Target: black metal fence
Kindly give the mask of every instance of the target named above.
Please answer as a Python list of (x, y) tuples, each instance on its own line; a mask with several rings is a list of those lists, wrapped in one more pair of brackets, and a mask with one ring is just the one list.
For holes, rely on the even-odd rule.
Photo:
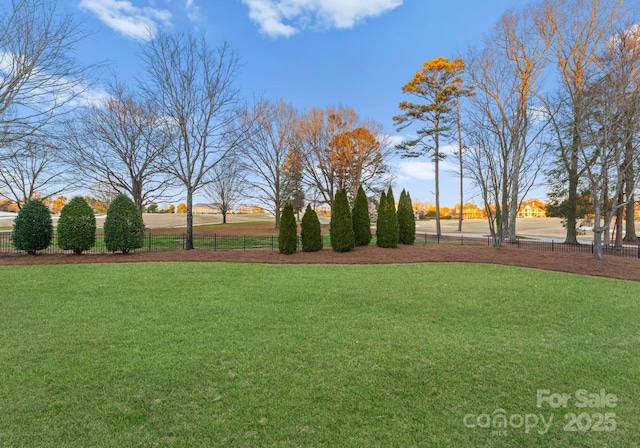
[[(194, 234), (193, 239), (194, 247), (199, 249), (220, 250), (278, 249), (278, 235), (265, 235), (261, 236), (245, 235)], [(569, 245), (552, 241), (544, 241), (524, 239), (518, 239), (516, 243), (504, 242), (505, 246), (512, 246), (523, 249), (562, 253), (593, 253), (593, 243), (585, 243), (577, 245)], [(415, 245), (423, 245), (442, 244), (464, 246), (492, 246), (492, 239), (488, 237), (472, 237), (461, 235), (457, 236), (420, 233), (416, 235)], [(137, 251), (148, 251), (181, 250), (186, 247), (186, 234), (182, 233), (172, 234), (158, 234), (146, 233), (143, 246)], [(625, 245), (620, 248), (613, 246), (604, 246), (604, 254), (608, 256), (616, 256), (640, 259), (640, 245)], [(0, 231), (0, 253), (20, 253), (13, 244), (11, 231)], [(91, 254), (103, 254), (108, 252), (104, 243), (104, 237), (103, 233), (97, 233), (95, 246), (84, 253)], [(59, 249), (54, 231), (54, 238), (51, 245), (46, 249), (38, 252), (48, 254), (63, 254), (72, 252)], [(329, 235), (323, 235), (323, 243), (325, 247), (330, 246), (330, 240)], [(300, 238), (297, 246), (301, 247)]]

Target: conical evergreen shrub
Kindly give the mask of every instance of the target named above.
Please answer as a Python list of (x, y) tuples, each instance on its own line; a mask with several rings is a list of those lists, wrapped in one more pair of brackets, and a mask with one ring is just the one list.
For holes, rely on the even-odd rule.
[(347, 197), (346, 191), (343, 189), (336, 192), (331, 212), (330, 231), (331, 244), (334, 251), (341, 252), (347, 252), (353, 249), (355, 245), (354, 233), (353, 229), (352, 218)]
[(145, 232), (145, 226), (140, 212), (135, 204), (130, 198), (123, 194), (119, 194), (113, 201), (107, 210), (107, 214), (104, 225), (104, 237), (106, 249), (113, 252), (120, 251), (123, 253), (128, 253), (133, 250), (143, 247)]
[(88, 250), (95, 244), (96, 224), (95, 216), (92, 209), (82, 197), (76, 196), (68, 203), (61, 210), (57, 228), (57, 238), (58, 246), (64, 250), (73, 250), (75, 254), (80, 254), (84, 251)]
[(372, 238), (370, 218), (369, 214), (367, 197), (362, 186), (360, 186), (354, 201), (354, 206), (352, 212), (352, 221), (354, 233), (355, 246), (365, 246), (370, 244)]
[(293, 208), (290, 202), (287, 202), (284, 207), (281, 216), (279, 232), (279, 254), (292, 254), (296, 252), (297, 246), (297, 226), (294, 213)]
[(398, 241), (398, 222), (392, 188), (390, 186), (387, 193), (381, 195), (380, 203), (378, 209), (377, 238), (377, 245), (380, 247), (389, 248), (393, 248), (397, 247)]
[(399, 200), (397, 214), (399, 230), (399, 243), (401, 244), (412, 245), (415, 240), (415, 216), (413, 210), (411, 198), (408, 192), (403, 189)]
[(29, 200), (23, 205), (14, 221), (13, 230), (13, 241), (15, 249), (25, 251), (29, 254), (35, 254), (36, 251), (45, 249), (50, 245), (53, 238), (53, 227), (50, 210), (39, 200)]
[(301, 234), (302, 250), (305, 252), (314, 252), (322, 249), (323, 245), (321, 230), (321, 225), (317, 214), (308, 204), (301, 222)]
[(388, 233), (388, 224), (389, 220), (386, 216), (386, 208), (387, 204), (386, 197), (386, 193), (382, 191), (379, 201), (377, 210), (376, 227), (376, 245), (380, 247), (385, 247), (386, 236)]

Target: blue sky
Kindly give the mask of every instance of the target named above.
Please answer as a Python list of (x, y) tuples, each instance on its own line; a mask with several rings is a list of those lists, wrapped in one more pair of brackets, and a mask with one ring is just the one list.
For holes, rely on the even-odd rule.
[[(139, 69), (137, 55), (149, 32), (187, 30), (204, 33), (209, 43), (214, 46), (226, 41), (237, 53), (243, 64), (238, 86), (249, 100), (254, 94), (291, 103), (300, 110), (339, 104), (351, 107), (362, 117), (380, 121), (389, 135), (400, 138), (393, 125), (392, 117), (398, 113), (398, 102), (410, 99), (401, 93), (401, 88), (426, 61), (437, 56), (454, 58), (467, 47), (481, 40), (506, 10), (526, 5), (527, 0), (453, 0), (443, 1), (421, 0), (60, 0), (65, 9), (76, 15), (93, 34), (78, 48), (81, 63), (106, 62), (105, 79), (113, 72), (123, 81), (132, 81)], [(408, 189), (415, 200), (434, 202), (433, 168), (428, 159), (397, 159), (393, 161), (398, 177), (394, 190)], [(459, 200), (457, 174), (446, 172), (449, 161), (445, 161), (441, 182), (441, 206), (451, 206)], [(473, 200), (471, 188), (466, 188), (465, 197)]]

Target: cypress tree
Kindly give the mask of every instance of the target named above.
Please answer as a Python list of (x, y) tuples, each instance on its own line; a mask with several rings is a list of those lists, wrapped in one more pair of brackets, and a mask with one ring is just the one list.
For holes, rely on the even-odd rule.
[(86, 201), (81, 196), (76, 196), (67, 204), (62, 209), (58, 220), (57, 233), (58, 246), (64, 250), (72, 250), (77, 254), (90, 249), (95, 244), (96, 224), (95, 216), (93, 211)]
[(320, 222), (316, 212), (308, 204), (301, 222), (301, 232), (302, 250), (305, 252), (314, 252), (322, 249), (323, 245)]
[(372, 238), (370, 218), (369, 214), (367, 197), (362, 186), (360, 186), (354, 201), (354, 206), (352, 212), (352, 219), (354, 234), (355, 246), (365, 246), (370, 244)]
[(143, 247), (145, 232), (145, 226), (140, 211), (132, 200), (124, 194), (119, 194), (113, 201), (107, 210), (107, 214), (104, 225), (104, 238), (106, 249), (113, 252), (120, 251), (125, 254), (135, 249)]
[(331, 212), (330, 231), (331, 244), (334, 251), (341, 252), (347, 252), (353, 249), (355, 245), (353, 226), (351, 213), (347, 197), (346, 191), (343, 189), (336, 192)]
[(382, 247), (386, 247), (386, 241), (388, 233), (388, 219), (386, 216), (386, 205), (387, 207), (386, 195), (384, 191), (382, 191), (379, 202), (377, 211), (376, 230), (376, 242), (377, 246)]
[(397, 214), (393, 192), (391, 186), (390, 186), (387, 192), (386, 198), (387, 202), (387, 208), (386, 215), (389, 221), (388, 244), (386, 247), (396, 248), (398, 243), (399, 234), (399, 230)]
[(14, 221), (13, 230), (13, 241), (16, 249), (25, 251), (29, 254), (35, 255), (36, 251), (45, 249), (50, 245), (53, 238), (53, 225), (49, 209), (39, 200), (29, 200), (23, 205)]
[(279, 235), (279, 254), (292, 254), (296, 252), (297, 246), (297, 226), (294, 213), (293, 208), (290, 202), (287, 202), (283, 209), (280, 222)]
[(399, 243), (410, 245), (414, 243), (415, 239), (415, 216), (414, 216), (411, 198), (408, 192), (403, 189), (399, 201), (397, 215), (399, 230)]

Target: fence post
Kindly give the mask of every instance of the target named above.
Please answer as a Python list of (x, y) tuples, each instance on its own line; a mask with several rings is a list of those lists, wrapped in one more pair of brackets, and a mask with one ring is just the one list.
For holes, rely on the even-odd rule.
[(461, 235), (461, 246), (464, 246), (464, 235)]
[(640, 260), (640, 245), (638, 245), (638, 257)]
[(519, 250), (520, 246), (520, 240), (521, 239), (517, 238), (517, 247)]
[(440, 234), (437, 234), (437, 244), (440, 244)]
[(218, 250), (217, 249), (217, 235), (218, 234), (214, 233), (214, 251)]
[(552, 240), (551, 243), (551, 250), (553, 253), (554, 249), (554, 240)]
[(243, 235), (243, 250), (246, 250), (246, 235)]
[(186, 248), (186, 233), (183, 232), (182, 237), (182, 249), (185, 250)]
[(148, 250), (150, 253), (151, 249), (151, 232), (149, 232), (147, 236), (148, 238)]

